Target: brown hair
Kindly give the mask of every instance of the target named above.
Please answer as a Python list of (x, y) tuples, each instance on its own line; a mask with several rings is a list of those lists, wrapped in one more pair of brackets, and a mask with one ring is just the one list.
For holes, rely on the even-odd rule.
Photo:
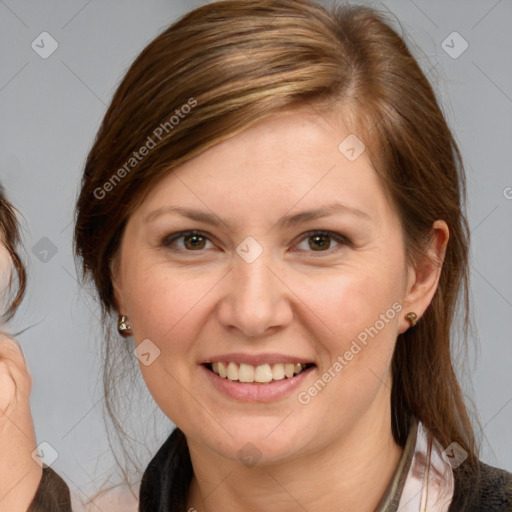
[[(463, 211), (465, 199), (465, 180), (460, 153), (437, 101), (433, 89), (404, 42), (383, 14), (363, 6), (333, 5), (329, 10), (309, 0), (224, 0), (200, 7), (181, 18), (150, 43), (132, 64), (116, 92), (87, 159), (76, 211), (75, 254), (81, 259), (83, 276), (91, 276), (100, 298), (104, 326), (116, 324), (109, 315), (117, 313), (111, 273), (127, 219), (152, 187), (177, 166), (271, 115), (308, 104), (319, 112), (338, 112), (362, 141), (401, 219), (409, 262), (415, 262), (426, 250), (433, 221), (441, 218), (449, 225), (450, 237), (437, 292), (418, 325), (398, 337), (393, 360), (392, 427), (395, 440), (403, 447), (411, 415), (416, 415), (444, 447), (456, 440), (468, 453), (468, 464), (475, 464), (478, 453), (474, 432), (453, 365), (454, 359), (450, 330), (459, 301), (464, 314), (463, 325), (468, 326), (468, 260), (469, 228)], [(110, 359), (115, 349), (107, 332), (104, 388), (108, 411), (115, 417), (112, 382), (116, 362)], [(139, 148), (149, 145), (149, 138), (157, 145), (138, 158)], [(130, 358), (126, 346), (123, 358), (126, 363)], [(186, 116), (184, 105), (194, 106)], [(170, 121), (172, 115), (179, 116), (178, 123)], [(123, 425), (114, 419), (117, 429)]]
[[(0, 241), (6, 248), (12, 260), (14, 272), (10, 272), (8, 290), (1, 290), (1, 294), (7, 291), (12, 295), (8, 302), (9, 305), (6, 311), (1, 313), (2, 319), (4, 322), (12, 318), (22, 301), (25, 293), (27, 276), (25, 267), (19, 255), (18, 250), (21, 240), (21, 236), (17, 216), (18, 211), (6, 198), (4, 188), (0, 184)], [(17, 285), (13, 293), (13, 277), (17, 276)]]

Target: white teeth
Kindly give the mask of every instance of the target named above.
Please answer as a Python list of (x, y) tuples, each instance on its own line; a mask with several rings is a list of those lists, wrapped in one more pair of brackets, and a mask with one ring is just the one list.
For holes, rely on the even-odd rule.
[(241, 363), (239, 369), (239, 379), (237, 379), (241, 382), (245, 382), (247, 383), (254, 382), (255, 378), (255, 373), (254, 366)]
[(272, 376), (273, 380), (280, 380), (284, 379), (285, 375), (284, 368), (284, 364), (275, 364), (273, 365), (272, 366)]
[(212, 368), (213, 372), (222, 378), (226, 378), (232, 381), (239, 381), (245, 383), (266, 383), (292, 377), (302, 372), (307, 365), (299, 363), (284, 363), (264, 364), (255, 366), (244, 363), (238, 364), (234, 362), (217, 362), (212, 364)]
[(264, 364), (256, 367), (256, 369), (254, 373), (254, 381), (262, 383), (266, 382), (270, 382), (272, 379), (272, 372), (271, 368), (269, 364)]
[(295, 368), (295, 365), (292, 363), (287, 363), (284, 366), (285, 377), (289, 378), (293, 377)]
[(227, 369), (227, 377), (229, 380), (236, 381), (239, 379), (239, 366), (235, 363), (233, 362), (229, 362)]

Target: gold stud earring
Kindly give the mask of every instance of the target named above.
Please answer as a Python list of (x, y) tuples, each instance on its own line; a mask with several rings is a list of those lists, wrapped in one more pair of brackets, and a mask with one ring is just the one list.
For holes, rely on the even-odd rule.
[(407, 320), (410, 322), (411, 326), (412, 327), (413, 327), (417, 324), (418, 320), (418, 319), (417, 315), (413, 312), (411, 312), (406, 315)]
[(119, 317), (118, 324), (118, 331), (120, 335), (124, 337), (128, 337), (132, 335), (132, 330), (131, 326), (127, 322), (127, 318), (124, 314)]

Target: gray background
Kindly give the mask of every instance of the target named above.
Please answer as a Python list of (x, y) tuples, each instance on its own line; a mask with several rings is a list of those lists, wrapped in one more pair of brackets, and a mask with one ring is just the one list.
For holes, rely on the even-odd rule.
[[(86, 490), (97, 487), (113, 465), (101, 416), (102, 395), (99, 383), (99, 347), (101, 343), (96, 306), (78, 286), (71, 252), (72, 214), (84, 161), (110, 98), (124, 71), (143, 47), (178, 16), (202, 3), (198, 1), (130, 0), (48, 1), (0, 0), (0, 178), (10, 198), (24, 215), (24, 236), (30, 281), (27, 298), (9, 328), (12, 333), (30, 327), (18, 336), (34, 379), (32, 407), (38, 441), (48, 441), (60, 454), (53, 466), (74, 489)], [(510, 52), (512, 45), (512, 2), (503, 0), (448, 1), (388, 0), (370, 3), (395, 13), (422, 66), (435, 86), (448, 119), (462, 148), (468, 176), (468, 216), (472, 233), (472, 301), (480, 350), (472, 351), (468, 373), (472, 377), (475, 402), (482, 421), (483, 461), (512, 471), (512, 347), (509, 321), (512, 314), (512, 181), (512, 72)], [(58, 42), (58, 48), (47, 60), (40, 57), (30, 45), (45, 30)], [(455, 59), (443, 49), (442, 42), (456, 30), (470, 46)], [(164, 425), (154, 439), (147, 439), (146, 462), (166, 436), (170, 425)], [(452, 36), (446, 40), (452, 54), (460, 52), (463, 41)], [(41, 247), (55, 247), (45, 256)]]

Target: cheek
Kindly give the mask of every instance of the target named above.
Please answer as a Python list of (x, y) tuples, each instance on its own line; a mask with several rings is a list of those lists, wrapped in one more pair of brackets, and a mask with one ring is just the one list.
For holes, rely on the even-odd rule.
[[(126, 274), (132, 276), (129, 289), (125, 293), (125, 303), (132, 319), (135, 341), (150, 338), (161, 350), (178, 349), (180, 345), (180, 340), (184, 339), (183, 330), (187, 330), (195, 323), (190, 321), (194, 314), (194, 310), (206, 296), (215, 284), (216, 279), (202, 272), (193, 273), (174, 268), (170, 268), (164, 264), (145, 265), (138, 265), (136, 261), (130, 270), (128, 266)], [(172, 344), (169, 340), (176, 340)]]
[(389, 257), (387, 266), (381, 252), (380, 257), (373, 254), (361, 259), (358, 263), (330, 275), (320, 282), (312, 279), (301, 291), (301, 296), (315, 314), (318, 328), (315, 334), (323, 353), (317, 379), (313, 385), (300, 390), (299, 404), (312, 404), (310, 411), (321, 417), (334, 403), (339, 405), (336, 413), (330, 412), (334, 424), (343, 425), (369, 408), (387, 378), (396, 340), (401, 310), (401, 285), (399, 256)]
[(326, 336), (324, 340), (330, 347), (332, 351), (340, 352), (355, 338), (362, 333), (361, 339), (367, 330), (376, 324), (379, 331), (391, 332), (398, 327), (398, 311), (401, 298), (401, 284), (399, 268), (385, 268), (379, 263), (374, 265), (365, 262), (327, 274), (321, 278), (297, 278), (294, 290), (308, 308), (316, 315), (319, 328), (323, 325), (322, 331)]
[(141, 267), (133, 266), (133, 271), (126, 267), (127, 274), (132, 276), (129, 289), (125, 291), (125, 302), (133, 330), (135, 346), (143, 345), (149, 339), (159, 351), (159, 355), (148, 365), (139, 363), (142, 376), (151, 394), (164, 413), (175, 423), (182, 417), (192, 417), (199, 412), (193, 408), (195, 402), (188, 393), (193, 389), (191, 370), (197, 362), (197, 349), (194, 342), (199, 338), (207, 313), (204, 309), (208, 294), (219, 279), (199, 272), (195, 275), (176, 269), (170, 269), (164, 265), (153, 265), (145, 268)]
[(400, 283), (392, 272), (371, 271), (370, 266), (365, 266), (365, 271), (348, 273), (329, 280), (319, 289), (311, 287), (303, 292), (310, 298), (315, 297), (315, 312), (321, 320), (317, 333), (327, 333), (317, 339), (324, 352), (321, 366), (315, 380), (298, 390), (298, 403), (297, 410), (310, 429), (316, 429), (316, 418), (326, 418), (324, 427), (326, 431), (339, 433), (368, 410), (385, 388), (396, 339), (399, 318), (402, 307), (400, 301)]

